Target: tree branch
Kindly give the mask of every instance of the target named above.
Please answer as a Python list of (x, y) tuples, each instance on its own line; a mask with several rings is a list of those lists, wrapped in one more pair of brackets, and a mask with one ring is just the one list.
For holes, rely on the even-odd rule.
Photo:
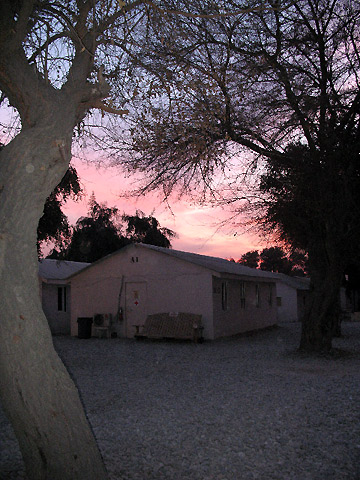
[(32, 55), (28, 60), (29, 64), (30, 64), (34, 63), (37, 56), (47, 48), (48, 48), (50, 44), (61, 38), (67, 37), (68, 35), (63, 32), (55, 34), (51, 37), (50, 37), (40, 46), (36, 49)]
[(129, 113), (129, 110), (125, 109), (117, 109), (105, 104), (99, 99), (90, 102), (87, 104), (91, 110), (91, 108), (96, 108), (101, 110), (102, 112), (106, 112), (118, 115), (124, 115)]
[[(178, 10), (165, 9), (160, 7), (150, 0), (144, 0), (140, 2), (147, 5), (155, 10), (159, 11), (162, 15), (166, 15), (170, 14), (180, 16), (197, 19), (212, 19), (228, 17), (241, 15), (246, 13), (257, 12), (262, 12), (271, 10), (275, 10), (273, 6), (267, 7), (260, 5), (257, 7), (250, 7), (236, 10), (232, 12), (227, 11), (223, 13), (209, 14), (195, 14)], [(277, 10), (282, 10), (289, 7), (285, 7), (283, 8), (277, 8)], [(294, 0), (291, 4), (297, 2)]]

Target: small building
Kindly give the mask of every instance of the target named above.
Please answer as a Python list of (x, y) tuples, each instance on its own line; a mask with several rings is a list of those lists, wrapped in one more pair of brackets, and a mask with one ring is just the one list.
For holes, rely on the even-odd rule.
[(306, 277), (291, 277), (287, 275), (279, 273), (276, 273), (276, 284), (277, 296), (276, 300), (278, 313), (278, 322), (290, 322), (301, 321), (308, 301), (310, 285), (310, 279)]
[(93, 317), (104, 314), (114, 322), (113, 328), (119, 336), (133, 338), (136, 330), (136, 325), (143, 325), (148, 315), (169, 312), (181, 312), (202, 315), (203, 333), (205, 339), (213, 339), (271, 326), (277, 323), (276, 287), (274, 274), (250, 268), (222, 259), (142, 244), (131, 244), (97, 261), (69, 278), (72, 292), (71, 301), (71, 335), (78, 335), (78, 319)]
[[(306, 308), (308, 305), (311, 293), (310, 287), (311, 281), (309, 277), (293, 277), (279, 273), (274, 273), (277, 277), (276, 281), (277, 297), (276, 301), (278, 312), (278, 319), (279, 323), (284, 322), (293, 322), (302, 321)], [(341, 286), (339, 300), (342, 320), (350, 319), (354, 319), (351, 308), (351, 304), (345, 288)]]
[(70, 286), (67, 282), (66, 278), (91, 264), (87, 263), (67, 261), (62, 261), (51, 259), (43, 259), (39, 261), (39, 285), (42, 307), (49, 324), (52, 334), (70, 334)]

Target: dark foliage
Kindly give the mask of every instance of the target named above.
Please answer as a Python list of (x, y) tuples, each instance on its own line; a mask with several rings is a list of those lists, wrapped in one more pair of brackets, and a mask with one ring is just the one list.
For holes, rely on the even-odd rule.
[[(177, 235), (171, 230), (161, 227), (157, 219), (151, 216), (147, 217), (141, 211), (137, 211), (135, 216), (123, 215), (120, 217), (117, 207), (107, 207), (106, 204), (99, 204), (93, 195), (90, 200), (89, 207), (88, 216), (79, 218), (73, 228), (67, 244), (62, 243), (56, 246), (51, 253), (48, 258), (77, 261), (91, 263), (131, 243), (144, 243), (163, 247), (170, 248), (172, 243), (169, 241)], [(119, 222), (119, 218), (127, 224), (124, 235), (123, 232), (123, 225)]]
[(260, 256), (258, 250), (254, 250), (254, 251), (245, 252), (237, 262), (245, 266), (252, 268), (258, 268)]
[(247, 252), (241, 256), (237, 263), (253, 268), (259, 268), (266, 271), (281, 273), (292, 276), (305, 276), (307, 272), (307, 257), (303, 252), (295, 250), (288, 254), (280, 247), (268, 247), (270, 248), (265, 248), (260, 252), (256, 250)]
[[(311, 282), (311, 301), (304, 317), (301, 348), (309, 350), (329, 350), (340, 312), (339, 296), (345, 269), (354, 255), (360, 240), (359, 230), (360, 78), (360, 55), (359, 46), (360, 0), (300, 0), (277, 3), (265, 2), (262, 8), (242, 17), (217, 16), (219, 4), (208, 5), (207, 13), (216, 14), (210, 18), (175, 19), (174, 24), (154, 34), (149, 43), (163, 56), (157, 65), (171, 69), (169, 76), (171, 95), (156, 108), (144, 107), (150, 112), (133, 131), (134, 148), (138, 153), (131, 166), (145, 172), (148, 189), (164, 185), (167, 192), (179, 181), (189, 190), (202, 179), (206, 187), (217, 185), (211, 181), (217, 168), (225, 169), (227, 153), (237, 152), (242, 160), (246, 154), (252, 166), (261, 165), (261, 198), (251, 206), (260, 225), (278, 234), (289, 246), (307, 252)], [(245, 174), (238, 176), (238, 189), (232, 181), (228, 202), (234, 202), (240, 198), (252, 201), (242, 181)], [(193, 8), (203, 12), (204, 2), (193, 3)], [(189, 3), (180, 0), (180, 4), (185, 10)], [(231, 2), (232, 7), (241, 7), (241, 2)], [(151, 50), (144, 52), (151, 59)]]
[(161, 227), (157, 219), (151, 216), (146, 217), (143, 212), (138, 210), (134, 216), (125, 215), (121, 218), (127, 223), (126, 234), (127, 238), (132, 242), (137, 243), (142, 243), (160, 246), (166, 248), (170, 248), (171, 244), (170, 240), (176, 236), (175, 232), (167, 228)]
[(313, 260), (309, 267), (325, 269), (331, 258), (335, 260), (343, 271), (358, 255), (358, 245), (360, 238), (360, 166), (358, 160), (360, 149), (360, 138), (355, 142), (348, 138), (346, 143), (344, 138), (341, 147), (334, 148), (333, 141), (329, 142), (329, 146), (325, 155), (313, 155), (305, 145), (291, 145), (284, 156), (268, 161), (266, 174), (261, 178), (261, 190), (268, 195), (268, 206), (266, 216), (267, 223), (278, 231), (281, 239), (309, 253)]
[(57, 244), (61, 244), (67, 242), (70, 236), (70, 228), (67, 217), (63, 212), (61, 208), (68, 198), (77, 199), (81, 196), (82, 192), (80, 181), (75, 168), (70, 165), (67, 171), (61, 181), (47, 199), (44, 207), (44, 211), (43, 215), (40, 219), (37, 231), (37, 243), (38, 255), (41, 256), (41, 247), (43, 243), (50, 242)]

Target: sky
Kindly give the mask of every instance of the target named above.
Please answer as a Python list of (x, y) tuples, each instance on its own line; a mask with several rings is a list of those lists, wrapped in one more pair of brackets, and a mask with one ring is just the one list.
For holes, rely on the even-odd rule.
[[(86, 162), (73, 157), (72, 162), (76, 169), (84, 188), (85, 194), (79, 202), (68, 201), (63, 207), (64, 213), (68, 216), (70, 224), (74, 224), (79, 217), (87, 215), (89, 198), (93, 191), (98, 203), (106, 202), (109, 207), (118, 207), (120, 214), (134, 215), (138, 208), (146, 215), (152, 215), (159, 221), (161, 226), (169, 228), (177, 233), (177, 237), (171, 240), (172, 248), (179, 250), (218, 257), (239, 259), (243, 253), (256, 249), (261, 250), (267, 246), (265, 240), (260, 238), (256, 235), (247, 233), (237, 226), (233, 226), (227, 220), (231, 214), (218, 207), (196, 205), (184, 199), (179, 200), (175, 198), (170, 199), (171, 210), (163, 203), (157, 194), (150, 194), (140, 199), (130, 198), (124, 198), (123, 192), (130, 189), (133, 179), (127, 179), (119, 169), (114, 167), (97, 167), (99, 161), (98, 154), (88, 152), (87, 158), (95, 160)], [(8, 111), (0, 108), (0, 120), (7, 124)], [(44, 246), (43, 251), (46, 255), (51, 247)], [(6, 143), (10, 140), (3, 136), (2, 141)], [(220, 228), (219, 224), (225, 221), (225, 225)]]
[(176, 232), (177, 237), (172, 240), (172, 248), (189, 252), (225, 258), (239, 259), (242, 254), (255, 249), (261, 249), (265, 247), (265, 242), (256, 235), (243, 232), (238, 228), (228, 224), (219, 229), (219, 223), (227, 218), (229, 213), (215, 207), (194, 205), (184, 199), (170, 199), (171, 210), (163, 203), (157, 194), (149, 194), (139, 199), (133, 198), (123, 198), (122, 193), (131, 187), (132, 178), (126, 179), (121, 171), (114, 167), (97, 168), (96, 164), (73, 159), (72, 163), (75, 167), (85, 191), (83, 199), (78, 202), (68, 202), (63, 208), (64, 212), (68, 217), (71, 224), (75, 223), (78, 218), (87, 214), (89, 197), (94, 192), (97, 203), (106, 203), (110, 207), (117, 207), (120, 213), (134, 214), (138, 208), (146, 215), (152, 215), (159, 221), (161, 226), (169, 228)]

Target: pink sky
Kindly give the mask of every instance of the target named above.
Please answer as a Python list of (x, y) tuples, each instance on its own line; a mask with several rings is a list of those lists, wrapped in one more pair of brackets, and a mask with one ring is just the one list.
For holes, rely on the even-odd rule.
[[(90, 153), (89, 158), (94, 157), (95, 163), (87, 163), (73, 158), (72, 163), (76, 168), (85, 190), (85, 194), (82, 200), (78, 202), (69, 201), (63, 208), (71, 224), (75, 223), (78, 218), (87, 214), (89, 198), (93, 190), (99, 203), (107, 202), (110, 207), (116, 206), (121, 213), (134, 214), (138, 208), (146, 214), (155, 216), (162, 226), (169, 228), (177, 233), (177, 238), (172, 240), (172, 248), (180, 250), (212, 256), (238, 259), (245, 252), (255, 249), (261, 249), (266, 246), (265, 242), (255, 235), (243, 233), (240, 228), (233, 228), (231, 225), (220, 229), (219, 222), (227, 219), (227, 214), (220, 208), (200, 206), (181, 200), (173, 199), (170, 203), (171, 211), (160, 200), (155, 193), (140, 199), (127, 199), (121, 197), (121, 193), (129, 187), (132, 179), (126, 179), (121, 171), (115, 168), (96, 168), (96, 160), (98, 160), (98, 154)], [(6, 123), (7, 110), (1, 109), (0, 114), (0, 119)], [(2, 138), (3, 143), (8, 143), (9, 138)]]
[(87, 203), (92, 192), (94, 191), (96, 199), (99, 203), (107, 202), (110, 207), (116, 206), (121, 213), (133, 214), (138, 208), (147, 215), (151, 214), (157, 218), (162, 227), (166, 227), (175, 231), (179, 237), (172, 240), (172, 248), (206, 255), (237, 259), (244, 253), (253, 249), (261, 249), (266, 245), (257, 236), (241, 233), (241, 229), (235, 229), (228, 226), (221, 229), (218, 228), (219, 220), (226, 219), (226, 214), (221, 208), (207, 207), (192, 205), (184, 200), (176, 200), (170, 201), (172, 212), (162, 203), (155, 193), (139, 199), (133, 198), (129, 199), (121, 197), (121, 193), (129, 186), (131, 179), (124, 178), (124, 174), (116, 168), (105, 168), (97, 169), (95, 165), (82, 162), (78, 160), (73, 160), (73, 164), (77, 170), (86, 194), (80, 202), (68, 202), (63, 211), (68, 215), (70, 223), (74, 223), (80, 217), (87, 214)]

